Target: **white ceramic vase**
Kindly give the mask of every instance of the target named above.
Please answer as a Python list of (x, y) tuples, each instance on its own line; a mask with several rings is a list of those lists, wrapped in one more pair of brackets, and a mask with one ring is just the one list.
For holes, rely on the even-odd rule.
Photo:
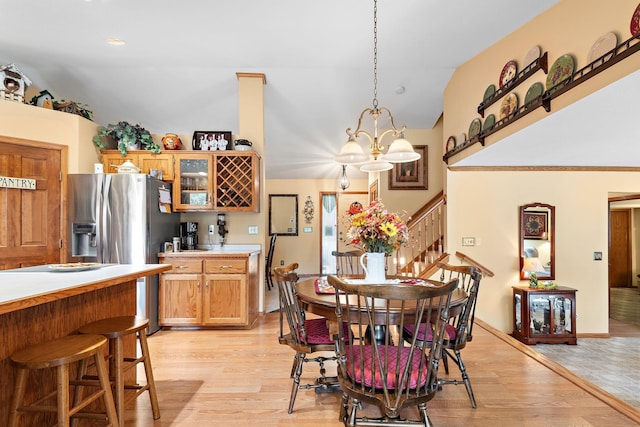
[(368, 252), (361, 255), (360, 259), (360, 263), (365, 273), (365, 283), (384, 283), (386, 279), (385, 264), (385, 253), (374, 253)]

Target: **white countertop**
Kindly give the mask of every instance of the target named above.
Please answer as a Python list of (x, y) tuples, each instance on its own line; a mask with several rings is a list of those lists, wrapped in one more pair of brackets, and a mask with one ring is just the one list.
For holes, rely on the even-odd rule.
[(177, 252), (172, 252), (164, 253), (164, 255), (196, 254), (207, 255), (215, 254), (230, 255), (236, 254), (239, 255), (247, 255), (261, 252), (261, 245), (222, 245), (224, 246), (216, 245), (198, 245), (196, 250), (185, 250)]
[[(49, 300), (43, 297), (58, 292), (95, 285), (110, 281), (117, 281), (120, 277), (127, 281), (133, 276), (142, 277), (149, 275), (156, 274), (160, 264), (142, 264), (138, 265), (120, 264), (107, 264), (98, 269), (82, 271), (68, 272), (46, 271), (48, 266), (42, 266), (19, 269), (0, 271), (0, 314), (3, 310), (1, 306), (23, 301), (25, 306), (31, 306)], [(43, 300), (39, 302), (26, 300), (30, 299)], [(70, 294), (83, 293), (69, 291)], [(32, 271), (35, 270), (46, 270), (44, 271)]]

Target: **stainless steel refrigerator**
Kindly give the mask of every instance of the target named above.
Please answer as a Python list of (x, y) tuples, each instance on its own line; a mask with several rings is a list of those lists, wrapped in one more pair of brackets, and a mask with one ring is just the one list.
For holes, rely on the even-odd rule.
[[(157, 253), (162, 251), (164, 242), (170, 242), (174, 236), (178, 236), (180, 218), (178, 213), (163, 213), (167, 205), (161, 203), (160, 193), (168, 197), (171, 193), (170, 184), (163, 182), (144, 174), (69, 174), (68, 179), (68, 213), (69, 247), (68, 259), (70, 263), (79, 261), (126, 264), (158, 263)], [(158, 274), (147, 278), (137, 279), (137, 313), (149, 319), (149, 335), (160, 329), (158, 322)]]

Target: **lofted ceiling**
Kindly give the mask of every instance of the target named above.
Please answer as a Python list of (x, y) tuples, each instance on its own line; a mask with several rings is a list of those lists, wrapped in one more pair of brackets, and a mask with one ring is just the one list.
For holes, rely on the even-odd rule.
[[(336, 178), (340, 167), (332, 159), (346, 140), (346, 128), (356, 126), (360, 112), (373, 104), (373, 0), (328, 0), (319, 3), (296, 0), (181, 0), (22, 0), (18, 3), (2, 0), (6, 12), (0, 30), (0, 64), (14, 63), (40, 89), (47, 89), (58, 100), (71, 100), (89, 105), (97, 122), (103, 125), (121, 120), (139, 123), (154, 133), (190, 134), (195, 130), (230, 130), (236, 138), (244, 137), (238, 134), (237, 72), (265, 73), (265, 150), (267, 178)], [(457, 67), (558, 2), (554, 0), (521, 1), (505, 0), (378, 0), (378, 104), (391, 109), (397, 125), (404, 123), (410, 128), (432, 128), (442, 112), (444, 87)], [(124, 39), (125, 46), (107, 45), (106, 38)]]

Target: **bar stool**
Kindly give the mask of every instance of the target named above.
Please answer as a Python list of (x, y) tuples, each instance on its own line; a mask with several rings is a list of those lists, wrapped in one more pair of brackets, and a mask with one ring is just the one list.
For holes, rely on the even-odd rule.
[[(70, 426), (70, 418), (79, 416), (107, 418), (111, 426), (118, 427), (119, 423), (104, 360), (100, 348), (108, 341), (105, 337), (93, 334), (86, 335), (72, 335), (30, 346), (14, 353), (11, 357), (12, 364), (18, 369), (15, 381), (15, 385), (9, 413), (8, 427), (18, 427), (21, 412), (57, 412), (57, 427), (66, 427)], [(82, 385), (100, 387), (97, 391), (78, 402), (74, 401), (73, 405), (69, 408), (69, 386), (74, 384), (78, 388), (78, 381), (69, 379), (69, 368), (72, 363), (86, 360), (93, 358), (97, 372), (97, 381), (82, 381)], [(37, 370), (56, 366), (56, 390), (28, 405), (24, 405), (23, 401), (26, 388), (26, 383), (29, 370)], [(86, 406), (101, 397), (105, 401), (106, 415), (97, 413), (81, 412)], [(56, 395), (57, 406), (42, 404)]]
[[(80, 334), (96, 334), (101, 335), (109, 339), (109, 376), (115, 383), (115, 405), (120, 425), (124, 425), (125, 404), (136, 398), (145, 391), (149, 392), (150, 400), (154, 419), (160, 419), (160, 413), (152, 370), (147, 341), (146, 332), (149, 323), (148, 319), (138, 316), (120, 316), (97, 321), (84, 326), (79, 329)], [(147, 383), (143, 386), (125, 384), (124, 373), (143, 362)], [(123, 347), (123, 338), (134, 333), (140, 343), (141, 357), (125, 357)], [(125, 397), (125, 389), (135, 389), (135, 394)]]

